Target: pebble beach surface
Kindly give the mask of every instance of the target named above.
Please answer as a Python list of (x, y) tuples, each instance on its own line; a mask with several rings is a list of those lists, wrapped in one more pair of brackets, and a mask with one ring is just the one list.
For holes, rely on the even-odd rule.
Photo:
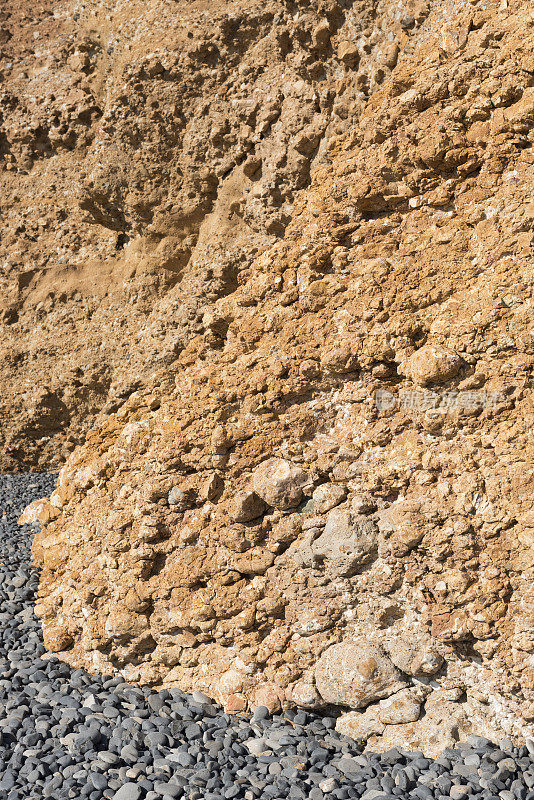
[(295, 710), (270, 716), (262, 706), (251, 717), (228, 716), (200, 692), (189, 696), (177, 690), (156, 692), (124, 683), (120, 677), (98, 677), (73, 669), (53, 658), (46, 658), (39, 623), (33, 612), (38, 577), (31, 564), (31, 526), (19, 527), (16, 518), (31, 500), (52, 493), (55, 475), (33, 474), (0, 476), (0, 800), (70, 799), (159, 800), (229, 800), (233, 798), (277, 800), (310, 800), (360, 798), (367, 800), (390, 800), (395, 797), (444, 800), (470, 798), (485, 800), (534, 800), (534, 742), (518, 748), (508, 741), (493, 743), (476, 735), (433, 760), (398, 749), (379, 754), (362, 754), (354, 742), (334, 732), (335, 718)]

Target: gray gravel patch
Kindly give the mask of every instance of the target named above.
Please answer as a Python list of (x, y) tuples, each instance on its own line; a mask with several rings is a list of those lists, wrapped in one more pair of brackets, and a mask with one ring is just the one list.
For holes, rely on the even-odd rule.
[(362, 754), (354, 742), (334, 732), (336, 718), (296, 710), (270, 715), (266, 708), (257, 708), (251, 719), (228, 715), (200, 691), (190, 696), (176, 690), (158, 692), (124, 683), (120, 677), (90, 675), (45, 656), (40, 626), (33, 612), (38, 577), (30, 563), (31, 527), (19, 528), (15, 522), (27, 502), (50, 493), (54, 489), (55, 475), (35, 474), (0, 476), (0, 800), (84, 800), (174, 800), (228, 800), (232, 798), (276, 800), (391, 800), (398, 797), (420, 800), (534, 800), (534, 744), (530, 741), (520, 748), (505, 740), (496, 744), (476, 735), (434, 760), (398, 748), (382, 754)]

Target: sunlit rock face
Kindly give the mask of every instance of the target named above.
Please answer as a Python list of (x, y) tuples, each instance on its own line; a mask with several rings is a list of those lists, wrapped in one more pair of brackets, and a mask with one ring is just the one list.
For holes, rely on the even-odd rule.
[[(329, 139), (309, 186), (296, 196), (283, 235), (254, 255), (224, 294), (211, 301), (205, 328), (187, 342), (174, 361), (140, 382), (136, 391), (97, 423), (64, 465), (53, 499), (30, 510), (44, 523), (33, 550), (42, 572), (38, 609), (48, 647), (72, 664), (155, 685), (203, 690), (233, 711), (297, 704), (312, 708), (334, 703), (345, 709), (337, 726), (375, 749), (400, 744), (431, 753), (475, 729), (493, 736), (530, 734), (534, 695), (532, 665), (533, 554), (531, 406), (528, 379), (532, 366), (531, 247), (533, 163), (530, 153), (534, 107), (526, 69), (534, 68), (531, 29), (524, 26), (524, 6), (452, 8), (432, 3), (426, 21), (411, 22), (413, 53), (405, 52), (341, 137)], [(310, 41), (339, 52), (337, 35), (313, 28)], [(345, 44), (343, 66), (361, 74)]]

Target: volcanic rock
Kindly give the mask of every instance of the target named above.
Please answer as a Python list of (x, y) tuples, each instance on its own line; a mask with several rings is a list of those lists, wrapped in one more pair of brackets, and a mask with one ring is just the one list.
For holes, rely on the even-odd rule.
[(373, 521), (364, 517), (354, 518), (348, 508), (338, 507), (329, 512), (326, 517), (326, 523), (322, 532), (313, 543), (311, 548), (315, 556), (328, 562), (337, 575), (353, 575), (357, 569), (366, 563), (371, 562), (376, 558), (376, 552), (378, 529)]

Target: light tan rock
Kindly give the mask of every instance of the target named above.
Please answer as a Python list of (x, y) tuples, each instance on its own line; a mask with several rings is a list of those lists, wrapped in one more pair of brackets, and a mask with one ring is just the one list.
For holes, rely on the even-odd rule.
[(358, 63), (360, 55), (359, 50), (355, 42), (344, 40), (338, 45), (338, 57), (347, 67), (354, 68)]
[(312, 497), (314, 505), (314, 511), (318, 514), (323, 514), (343, 502), (346, 496), (346, 488), (335, 484), (322, 484), (314, 490)]
[(299, 681), (288, 689), (286, 693), (287, 699), (298, 706), (305, 708), (313, 708), (322, 705), (323, 702), (314, 684), (303, 681)]
[(72, 646), (73, 638), (66, 628), (57, 624), (48, 625), (44, 637), (44, 643), (46, 648), (53, 653), (64, 651)]
[(429, 758), (436, 758), (447, 747), (454, 747), (460, 739), (465, 739), (472, 730), (465, 711), (461, 704), (449, 703), (438, 712), (427, 713), (420, 719), (414, 722), (399, 724), (386, 725), (382, 734), (378, 736), (370, 736), (367, 742), (367, 749), (374, 751), (378, 748), (383, 751), (395, 747), (399, 747), (410, 750), (422, 750)]
[(424, 503), (418, 500), (409, 500), (401, 497), (380, 514), (378, 524), (381, 533), (385, 535), (394, 549), (402, 556), (420, 543), (426, 532), (431, 529), (433, 518), (432, 511), (428, 511)]
[(287, 509), (297, 506), (303, 497), (303, 487), (308, 483), (308, 475), (297, 466), (283, 459), (273, 458), (262, 463), (253, 471), (252, 484), (255, 492), (267, 505), (282, 509)]
[(315, 47), (320, 50), (324, 50), (328, 46), (330, 42), (331, 30), (329, 22), (326, 20), (322, 20), (314, 29), (312, 33), (312, 40)]
[(273, 713), (280, 710), (282, 701), (283, 694), (279, 687), (269, 683), (262, 683), (255, 688), (252, 701), (254, 707), (263, 706), (268, 708), (269, 712)]
[(247, 707), (247, 699), (244, 695), (238, 694), (230, 694), (226, 699), (223, 706), (225, 711), (230, 714), (234, 713), (233, 714), (245, 711)]
[(378, 718), (377, 711), (374, 707), (362, 712), (353, 711), (342, 715), (337, 719), (335, 728), (338, 733), (349, 737), (364, 744), (371, 736), (376, 735), (380, 736), (384, 732), (386, 725)]
[(444, 658), (431, 638), (424, 632), (411, 630), (404, 635), (388, 637), (385, 646), (392, 661), (402, 672), (415, 676), (432, 675), (439, 671), (444, 662)]
[(387, 725), (393, 725), (413, 722), (420, 718), (421, 702), (417, 698), (414, 692), (407, 689), (399, 692), (379, 702), (377, 712), (379, 721)]
[(362, 639), (352, 639), (332, 646), (323, 653), (315, 668), (315, 681), (321, 697), (327, 702), (347, 706), (355, 709), (364, 708), (374, 701), (393, 694), (405, 685), (400, 674), (382, 650)]
[(239, 493), (234, 497), (230, 514), (231, 518), (236, 522), (248, 522), (257, 518), (265, 511), (266, 507), (265, 502), (254, 492), (244, 491)]
[(356, 570), (376, 557), (378, 533), (378, 529), (373, 520), (363, 517), (353, 517), (349, 509), (345, 507), (339, 507), (332, 510), (327, 514), (325, 527), (319, 537), (312, 543), (311, 548), (317, 558), (324, 559), (326, 563), (330, 562), (336, 574), (345, 575), (353, 574)]
[(420, 386), (425, 386), (431, 383), (443, 383), (454, 377), (460, 370), (462, 361), (459, 355), (439, 345), (425, 345), (420, 348), (401, 365), (401, 369), (404, 375)]
[(22, 525), (27, 524), (33, 524), (37, 522), (43, 525), (56, 518), (61, 513), (57, 506), (52, 504), (48, 499), (37, 499), (27, 506), (18, 519), (18, 524)]

